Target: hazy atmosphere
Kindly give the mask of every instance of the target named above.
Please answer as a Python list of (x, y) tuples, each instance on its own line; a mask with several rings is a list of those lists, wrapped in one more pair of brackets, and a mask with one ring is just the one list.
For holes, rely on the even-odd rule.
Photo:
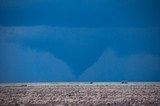
[(36, 82), (63, 81), (61, 82), (70, 81), (134, 81), (160, 81), (160, 6), (160, 0), (0, 0), (0, 82)]

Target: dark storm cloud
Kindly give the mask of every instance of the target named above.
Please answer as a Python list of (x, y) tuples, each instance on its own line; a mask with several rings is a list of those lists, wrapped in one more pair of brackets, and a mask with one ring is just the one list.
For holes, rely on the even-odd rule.
[[(159, 65), (160, 46), (160, 11), (160, 1), (158, 0), (0, 0), (0, 57), (3, 57), (0, 61), (0, 67), (1, 75), (5, 80), (5, 76), (10, 77), (8, 73), (14, 76), (10, 81), (17, 76), (11, 72), (12, 69), (21, 73), (25, 78), (25, 71), (28, 76), (33, 72), (35, 76), (39, 69), (43, 78), (40, 79), (41, 76), (34, 77), (38, 79), (42, 80), (47, 79), (47, 75), (51, 78), (52, 70), (56, 72), (54, 80), (60, 80), (64, 75), (66, 70), (68, 74), (62, 80), (69, 78), (75, 80), (72, 76), (71, 71), (82, 80), (86, 78), (100, 80), (95, 78), (99, 76), (99, 72), (104, 76), (101, 80), (102, 82), (105, 77), (105, 72), (110, 72), (106, 76), (107, 76), (113, 72), (114, 74), (111, 80), (120, 80), (120, 77), (115, 78), (119, 74), (124, 78), (123, 73), (127, 72), (127, 78), (136, 76), (134, 72), (140, 71), (140, 75), (148, 71), (151, 74), (146, 74), (146, 76), (151, 75), (150, 78), (153, 81), (151, 77), (159, 74), (159, 66), (155, 69), (150, 67), (155, 67), (154, 63)], [(117, 53), (110, 58), (107, 53), (107, 58), (98, 65), (100, 60), (102, 55), (108, 48)], [(110, 68), (103, 68), (103, 63)], [(58, 74), (59, 69), (65, 71), (60, 71), (63, 75)], [(41, 70), (45, 70), (49, 74), (43, 75), (45, 72)], [(128, 75), (131, 69), (132, 75)], [(135, 56), (136, 60), (130, 58)], [(50, 68), (53, 65), (55, 69)], [(55, 64), (59, 64), (57, 68)], [(131, 68), (127, 68), (128, 64)], [(123, 65), (125, 67), (118, 67)], [(11, 44), (15, 45), (10, 47)], [(127, 57), (129, 59), (123, 59)], [(31, 61), (33, 57), (34, 61)], [(114, 59), (116, 60), (114, 65)], [(145, 66), (147, 67), (145, 72)], [(101, 69), (104, 71), (98, 71)], [(24, 74), (21, 70), (24, 70)], [(116, 72), (117, 69), (120, 72)], [(33, 80), (34, 76), (32, 76)]]
[(1, 27), (1, 32), (3, 32), (3, 36), (2, 34), (1, 39), (3, 41), (7, 41), (16, 43), (24, 47), (28, 47), (41, 52), (48, 52), (52, 54), (58, 58), (66, 62), (71, 68), (74, 74), (78, 76), (83, 73), (86, 69), (93, 65), (99, 58), (105, 50), (106, 48), (110, 48), (115, 51), (120, 56), (127, 56), (133, 54), (146, 53), (156, 55), (160, 55), (160, 51), (159, 46), (160, 37), (159, 36), (160, 32), (159, 28), (98, 28), (76, 28), (54, 27), (40, 26), (38, 27)]
[(43, 25), (60, 26), (81, 27), (134, 27), (159, 26), (160, 24), (160, 18), (159, 7), (160, 3), (159, 0), (104, 0), (51, 0), (13, 0), (0, 0), (0, 25), (11, 26), (22, 26)]

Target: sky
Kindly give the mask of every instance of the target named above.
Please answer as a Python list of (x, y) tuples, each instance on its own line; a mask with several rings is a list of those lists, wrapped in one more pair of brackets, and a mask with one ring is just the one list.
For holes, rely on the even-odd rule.
[(0, 0), (0, 82), (48, 82), (52, 81), (59, 82), (73, 82), (90, 81), (101, 82), (110, 81), (108, 82), (125, 81), (137, 82), (160, 81), (160, 10), (160, 0)]

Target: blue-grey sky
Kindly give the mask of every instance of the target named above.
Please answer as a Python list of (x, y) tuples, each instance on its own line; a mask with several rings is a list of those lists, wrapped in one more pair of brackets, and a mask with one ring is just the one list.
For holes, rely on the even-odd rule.
[(131, 81), (160, 81), (160, 10), (160, 0), (75, 0), (8, 0), (0, 0), (0, 82), (15, 82), (50, 81), (120, 81), (124, 80)]

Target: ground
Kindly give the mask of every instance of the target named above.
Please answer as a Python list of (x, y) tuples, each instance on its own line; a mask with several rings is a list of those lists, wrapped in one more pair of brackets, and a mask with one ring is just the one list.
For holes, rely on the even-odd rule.
[(50, 86), (46, 85), (40, 86), (32, 86), (25, 84), (17, 86), (0, 86), (0, 105), (11, 106), (11, 105), (16, 106), (14, 105), (27, 106), (78, 106), (160, 106), (160, 84), (125, 84), (95, 84), (91, 83), (86, 85), (85, 84), (79, 85), (81, 84), (70, 85), (64, 84)]

